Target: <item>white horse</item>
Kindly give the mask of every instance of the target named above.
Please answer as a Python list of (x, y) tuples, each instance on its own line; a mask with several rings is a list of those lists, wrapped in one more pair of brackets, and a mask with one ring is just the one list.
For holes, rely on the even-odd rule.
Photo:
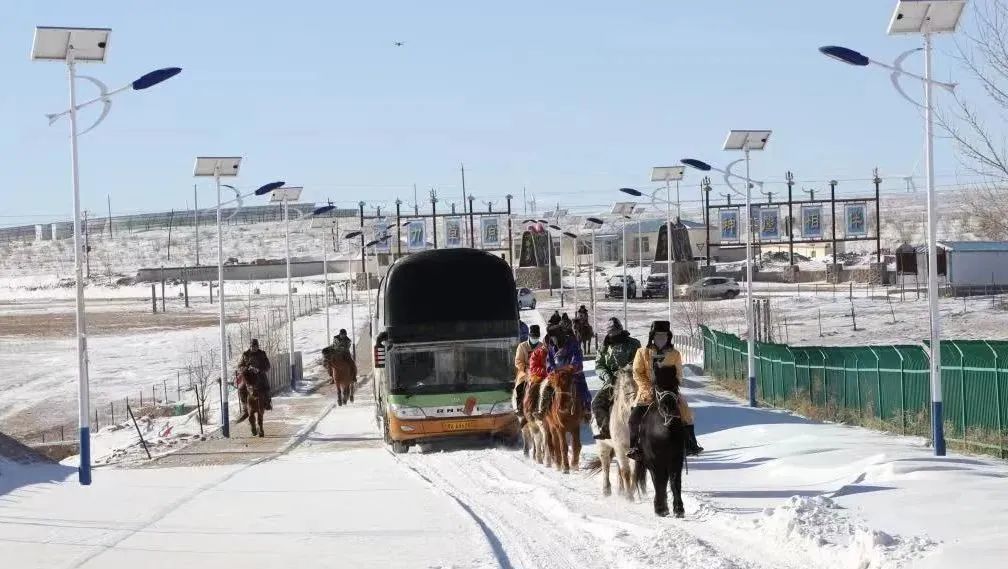
[(603, 495), (611, 496), (610, 464), (614, 457), (617, 463), (617, 471), (620, 494), (630, 500), (634, 499), (635, 488), (632, 482), (632, 461), (626, 456), (630, 445), (629, 417), (636, 397), (636, 385), (633, 379), (631, 367), (629, 365), (617, 371), (613, 388), (613, 404), (609, 419), (610, 439), (599, 440), (595, 442), (599, 450), (599, 457), (589, 462), (588, 469), (594, 473), (602, 472), (603, 476)]

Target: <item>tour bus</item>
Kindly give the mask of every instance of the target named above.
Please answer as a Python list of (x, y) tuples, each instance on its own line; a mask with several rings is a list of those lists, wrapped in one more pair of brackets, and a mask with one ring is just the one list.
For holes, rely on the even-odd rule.
[(480, 250), (460, 248), (424, 251), (394, 261), (379, 286), (372, 326), (376, 418), (387, 443), (395, 453), (402, 453), (418, 442), (461, 437), (489, 437), (508, 442), (517, 436), (518, 428), (511, 397), (514, 374), (513, 357), (519, 338), (520, 322), (515, 297), (515, 282), (510, 265), (498, 256)]

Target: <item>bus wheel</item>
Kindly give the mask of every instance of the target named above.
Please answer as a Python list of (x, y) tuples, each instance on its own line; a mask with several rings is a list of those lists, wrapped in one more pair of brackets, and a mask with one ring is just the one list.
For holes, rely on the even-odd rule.
[(390, 445), (393, 453), (398, 454), (404, 454), (408, 452), (410, 447), (409, 443), (402, 441), (396, 441), (392, 440)]

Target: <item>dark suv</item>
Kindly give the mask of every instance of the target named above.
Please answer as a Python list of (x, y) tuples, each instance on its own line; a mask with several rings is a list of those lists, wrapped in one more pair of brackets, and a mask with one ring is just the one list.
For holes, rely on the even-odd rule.
[(643, 290), (641, 296), (646, 299), (653, 298), (664, 298), (668, 296), (668, 282), (667, 275), (663, 274), (651, 274), (647, 279)]
[[(623, 284), (623, 275), (616, 275), (609, 278), (607, 284), (606, 298), (623, 298), (624, 285)], [(627, 298), (637, 298), (637, 286), (633, 276), (627, 275), (627, 282), (626, 286)]]

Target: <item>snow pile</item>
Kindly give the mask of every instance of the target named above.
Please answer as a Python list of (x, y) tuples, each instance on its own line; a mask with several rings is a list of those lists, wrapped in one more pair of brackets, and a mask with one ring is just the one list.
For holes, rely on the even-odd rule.
[(905, 538), (870, 528), (863, 521), (852, 519), (831, 499), (825, 496), (792, 496), (782, 505), (764, 510), (762, 516), (753, 520), (753, 526), (765, 532), (777, 540), (784, 548), (797, 544), (815, 554), (821, 555), (824, 563), (833, 560), (840, 562), (840, 567), (850, 567), (860, 569), (878, 569), (901, 566), (908, 561), (922, 557), (928, 553), (937, 545), (934, 541), (920, 537)]

